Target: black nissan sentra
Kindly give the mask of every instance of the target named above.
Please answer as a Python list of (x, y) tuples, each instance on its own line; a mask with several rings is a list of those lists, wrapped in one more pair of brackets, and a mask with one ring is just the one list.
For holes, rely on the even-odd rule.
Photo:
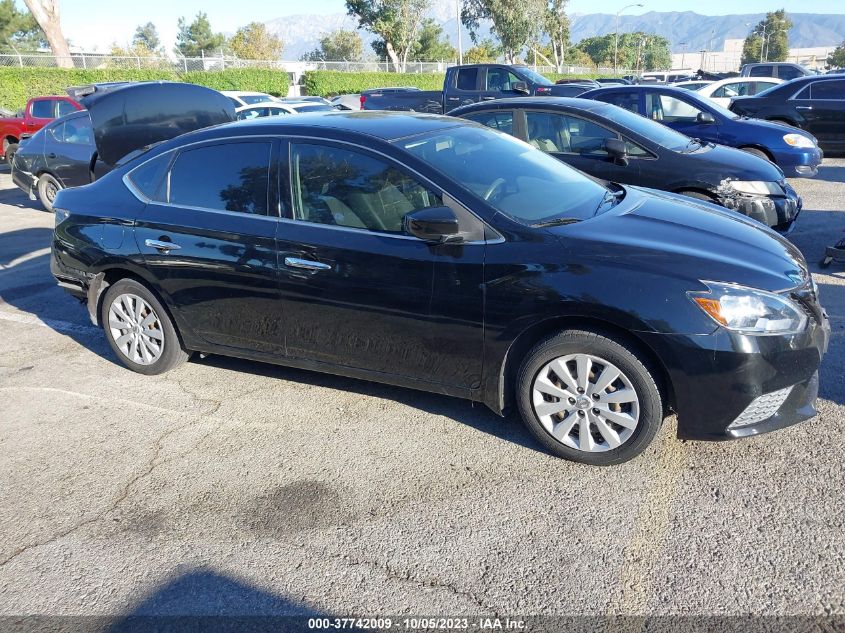
[(211, 125), (234, 118), (228, 99), (203, 88), (178, 84), (144, 84), (87, 96), (99, 156), (113, 171), (93, 184), (57, 194), (52, 269), (61, 286), (84, 301), (122, 363), (142, 375), (170, 371), (198, 352), (236, 356), (421, 389), (482, 402), (500, 415), (515, 407), (536, 438), (555, 455), (595, 465), (619, 464), (646, 449), (668, 412), (676, 411), (680, 438), (710, 440), (739, 438), (784, 427), (815, 416), (819, 365), (829, 340), (829, 325), (802, 255), (789, 242), (751, 219), (686, 197), (596, 182), (520, 140), (476, 124), (442, 116), (382, 112), (334, 113)]

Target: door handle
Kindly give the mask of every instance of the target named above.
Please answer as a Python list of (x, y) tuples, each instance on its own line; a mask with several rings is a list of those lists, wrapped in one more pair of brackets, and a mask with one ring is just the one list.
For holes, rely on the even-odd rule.
[(448, 97), (447, 100), (452, 101), (458, 101), (459, 99), (459, 97)]
[(497, 98), (493, 96), (482, 96), (481, 99), (483, 101), (487, 101), (494, 100)]
[(813, 110), (813, 107), (811, 106), (795, 106), (796, 110), (807, 111)]
[(166, 254), (173, 250), (177, 250), (181, 248), (180, 246), (171, 242), (155, 240), (151, 239), (146, 239), (144, 244), (148, 247), (154, 248), (160, 252)]
[(292, 257), (285, 257), (284, 261), (285, 265), (292, 268), (296, 268), (314, 271), (328, 270), (332, 268), (329, 264)]

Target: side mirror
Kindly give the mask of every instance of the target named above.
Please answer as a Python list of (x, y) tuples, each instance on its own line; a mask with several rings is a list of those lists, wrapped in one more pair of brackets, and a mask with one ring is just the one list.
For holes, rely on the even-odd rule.
[(515, 92), (527, 95), (529, 95), (530, 91), (526, 82), (522, 81), (517, 81), (512, 84), (512, 90)]
[(699, 112), (696, 118), (697, 123), (702, 124), (713, 124), (716, 122), (714, 117), (711, 113), (707, 112)]
[(605, 138), (603, 144), (603, 148), (616, 163), (622, 166), (626, 166), (629, 164), (627, 148), (625, 143), (623, 140), (616, 138)]
[(427, 242), (440, 243), (454, 243), (462, 241), (459, 231), (459, 221), (453, 210), (444, 206), (442, 207), (431, 207), (408, 213), (404, 217), (404, 228), (407, 233)]

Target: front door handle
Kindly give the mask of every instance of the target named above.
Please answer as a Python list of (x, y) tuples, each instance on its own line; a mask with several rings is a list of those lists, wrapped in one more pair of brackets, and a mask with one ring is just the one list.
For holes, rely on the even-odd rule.
[(487, 101), (494, 100), (497, 98), (494, 96), (482, 96), (481, 99), (483, 101)]
[(166, 254), (173, 250), (177, 250), (181, 248), (180, 246), (171, 242), (155, 240), (151, 239), (146, 239), (144, 244), (148, 247), (154, 248), (160, 252)]
[(811, 106), (795, 106), (796, 110), (809, 111), (813, 109), (813, 107)]
[(313, 271), (330, 270), (331, 266), (327, 264), (311, 260), (307, 260), (293, 257), (285, 257), (284, 261), (285, 265), (289, 267), (303, 269)]

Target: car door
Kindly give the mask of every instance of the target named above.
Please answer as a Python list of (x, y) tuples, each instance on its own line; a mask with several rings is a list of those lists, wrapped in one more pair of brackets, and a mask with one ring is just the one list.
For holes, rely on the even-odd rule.
[(95, 148), (92, 127), (88, 114), (83, 112), (69, 117), (63, 122), (47, 131), (44, 151), (47, 170), (56, 176), (64, 187), (73, 187), (85, 185), (92, 181), (91, 171)]
[(517, 92), (513, 87), (518, 82), (527, 83), (508, 68), (504, 66), (486, 66), (484, 74), (484, 83), (480, 97), (480, 101), (486, 101), (509, 97), (524, 96), (524, 93)]
[(476, 102), (479, 100), (482, 77), (482, 71), (480, 67), (476, 66), (469, 66), (465, 67), (458, 67), (454, 74), (454, 85), (444, 86), (445, 90), (444, 99), (444, 112), (448, 112), (460, 106)]
[[(795, 106), (806, 122), (806, 129), (812, 134), (829, 150), (840, 150), (845, 147), (845, 79), (826, 79), (811, 83), (808, 90), (804, 90), (796, 97)], [(806, 94), (810, 98), (803, 98)]]
[(637, 164), (619, 165), (604, 148), (605, 140), (621, 138), (619, 133), (604, 126), (582, 117), (568, 113), (534, 110), (524, 110), (525, 122), (525, 140), (535, 147), (582, 171), (595, 177), (616, 182), (636, 184), (638, 176)]
[(275, 237), (278, 212), (275, 160), (278, 142), (271, 138), (255, 137), (212, 141), (188, 146), (161, 156), (133, 170), (128, 177), (133, 186), (148, 203), (136, 220), (135, 239), (149, 271), (172, 307), (177, 322), (207, 343), (211, 352), (216, 347), (275, 353), (283, 352), (284, 336), (278, 316), (278, 285)]
[[(441, 190), (389, 158), (356, 145), (292, 139), (290, 153), (291, 212), (288, 219), (280, 221), (277, 235), (280, 276), (281, 316), (285, 323), (287, 355), (294, 357), (395, 376), (462, 389), (477, 387), (481, 378), (483, 323), (483, 224)], [(403, 227), (404, 215), (414, 210), (446, 204), (453, 208), (471, 238), (463, 245), (432, 244), (407, 234)]]
[(29, 117), (26, 121), (26, 132), (31, 134), (47, 124), (55, 118), (55, 99), (34, 99), (30, 105)]

